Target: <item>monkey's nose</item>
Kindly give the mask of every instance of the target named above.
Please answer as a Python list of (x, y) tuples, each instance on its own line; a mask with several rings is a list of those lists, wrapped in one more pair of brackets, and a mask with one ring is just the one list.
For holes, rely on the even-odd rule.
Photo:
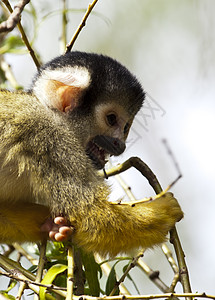
[(115, 154), (113, 155), (119, 155), (123, 153), (125, 151), (126, 147), (125, 143), (120, 140), (116, 138), (114, 138), (113, 143)]

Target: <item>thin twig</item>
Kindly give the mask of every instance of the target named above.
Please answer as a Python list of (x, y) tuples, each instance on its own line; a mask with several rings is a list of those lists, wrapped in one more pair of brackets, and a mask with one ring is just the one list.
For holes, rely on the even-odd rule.
[[(139, 157), (132, 157), (127, 160), (121, 164), (118, 165), (107, 170), (105, 170), (105, 172), (108, 177), (117, 175), (127, 170), (132, 167), (136, 168), (148, 181), (149, 183), (153, 188), (156, 193), (156, 194), (160, 194), (160, 196), (168, 191), (182, 176), (180, 173), (175, 180), (163, 191), (160, 184), (159, 183), (157, 178), (155, 175), (148, 166), (148, 165), (143, 162)], [(104, 173), (103, 171), (99, 171), (100, 176), (104, 177)]]
[(20, 281), (19, 286), (20, 284), (18, 292), (16, 296), (16, 300), (21, 300), (22, 294), (23, 296), (24, 291), (27, 287), (27, 284), (25, 282), (21, 282)]
[(23, 277), (21, 278), (18, 276), (17, 275), (18, 273), (20, 274), (22, 273), (17, 272), (14, 272), (14, 274), (7, 272), (1, 271), (0, 269), (0, 275), (16, 280), (24, 283), (28, 285), (34, 285), (39, 287), (43, 287), (52, 290), (57, 291), (59, 290), (66, 291), (67, 289), (63, 287), (59, 287), (52, 284), (44, 284), (37, 282), (34, 281), (29, 279), (25, 276), (23, 274)]
[(66, 300), (71, 300), (73, 298), (73, 294), (74, 278), (74, 248), (73, 246), (69, 246), (68, 251), (68, 267), (67, 284), (67, 293)]
[(67, 0), (62, 0), (63, 2), (62, 20), (62, 33), (60, 39), (60, 53), (63, 53), (65, 51), (67, 40), (67, 22), (68, 24), (67, 15)]
[[(95, 259), (97, 263), (99, 263), (102, 270), (107, 277), (109, 276), (111, 269), (111, 267), (109, 263), (108, 262), (102, 263), (103, 261), (101, 257), (97, 254), (96, 256), (95, 254)], [(122, 282), (119, 287), (120, 291), (120, 294), (126, 295), (130, 295), (130, 293), (126, 287)]]
[(74, 262), (75, 266), (74, 275), (74, 286), (76, 287), (75, 291), (76, 295), (82, 295), (84, 294), (85, 276), (84, 272), (82, 268), (82, 259), (80, 249), (76, 248), (74, 250)]
[[(162, 191), (161, 187), (156, 177), (152, 171), (150, 169), (140, 158), (136, 157), (131, 157), (123, 163), (116, 166), (108, 170), (106, 170), (106, 173), (108, 177), (116, 175), (121, 173), (132, 167), (136, 168), (149, 182), (150, 185), (153, 186), (154, 189), (156, 189), (156, 194), (158, 190), (161, 191)], [(100, 170), (99, 174), (103, 177), (104, 176), (103, 171), (101, 172)]]
[[(46, 250), (47, 242), (46, 240), (42, 242), (39, 248), (40, 252), (39, 262), (37, 271), (36, 276), (35, 282), (38, 283), (40, 283), (42, 279), (43, 272), (44, 266), (46, 259)], [(40, 299), (39, 298), (37, 294), (36, 295), (35, 293), (34, 300)]]
[[(10, 278), (12, 278), (20, 282), (22, 282), (26, 284), (35, 294), (39, 294), (39, 286), (45, 286), (39, 283), (34, 282), (30, 280), (25, 276), (17, 270), (13, 270), (13, 272), (12, 274), (1, 271), (0, 272), (1, 275), (6, 276)], [(47, 294), (46, 297), (47, 300), (54, 300), (54, 299), (51, 295)], [(57, 290), (56, 293), (58, 292)], [(53, 287), (52, 288), (53, 290)]]
[(166, 292), (170, 289), (169, 288), (160, 278), (159, 275), (159, 271), (153, 271), (141, 258), (137, 260), (137, 265), (148, 277), (162, 292)]
[(179, 165), (173, 153), (173, 152), (170, 147), (166, 139), (163, 139), (162, 141), (166, 149), (168, 154), (171, 158), (176, 170), (181, 177), (182, 177), (182, 173), (180, 169)]
[(167, 245), (164, 243), (161, 248), (167, 259), (175, 274), (179, 273), (179, 270), (175, 260), (174, 259), (172, 255), (172, 253)]
[(162, 250), (166, 257), (171, 267), (175, 274), (170, 287), (169, 288), (166, 292), (174, 292), (176, 285), (180, 279), (179, 270), (179, 269), (172, 255), (172, 253), (169, 248), (166, 244), (162, 244)]
[(178, 273), (176, 273), (173, 278), (172, 282), (169, 288), (168, 292), (174, 292), (175, 290), (175, 288), (177, 284), (180, 280), (180, 274)]
[(75, 300), (143, 300), (158, 299), (162, 298), (183, 297), (204, 298), (211, 299), (215, 300), (215, 295), (209, 295), (205, 293), (166, 293), (162, 294), (158, 294), (142, 295), (127, 295), (109, 296), (99, 297), (87, 296), (85, 295), (80, 297), (74, 296), (73, 296)]
[(127, 195), (131, 202), (132, 201), (137, 201), (137, 200), (131, 190), (131, 187), (127, 185), (125, 181), (124, 181), (120, 175), (116, 175), (115, 177), (119, 183), (120, 185), (123, 189)]
[(15, 251), (14, 247), (11, 245), (7, 245), (8, 247), (8, 249), (3, 252), (2, 255), (2, 256), (6, 257), (10, 257), (8, 256)]
[(27, 259), (33, 264), (31, 265), (38, 265), (38, 260), (33, 258), (24, 248), (20, 246), (21, 245), (17, 243), (13, 243), (13, 246), (15, 249), (16, 250), (20, 253)]
[[(37, 68), (41, 67), (40, 66), (40, 64), (30, 44), (23, 28), (20, 21), (17, 24), (17, 26), (21, 34), (22, 39), (28, 50)], [(8, 0), (2, 0), (2, 1), (5, 5), (11, 14), (13, 13), (13, 10)]]
[(87, 19), (89, 16), (94, 7), (98, 1), (99, 0), (95, 0), (90, 4), (89, 4), (88, 8), (80, 24), (70, 42), (67, 46), (66, 48), (66, 52), (64, 53), (66, 53), (70, 52), (75, 42), (78, 37), (78, 36), (83, 28), (86, 24)]
[[(184, 293), (188, 293), (191, 292), (191, 287), (190, 283), (188, 270), (185, 259), (185, 255), (182, 248), (177, 232), (175, 226), (170, 232), (170, 241), (173, 245), (175, 250), (178, 262), (179, 268), (180, 281), (181, 281), (183, 288)], [(187, 298), (190, 299), (192, 298)]]
[(14, 89), (18, 89), (21, 88), (21, 87), (17, 81), (12, 71), (11, 67), (5, 60), (3, 56), (1, 56), (0, 60), (0, 64), (1, 68), (4, 72), (4, 74), (6, 78)]
[(130, 270), (135, 267), (139, 258), (143, 256), (143, 252), (142, 252), (139, 254), (134, 258), (132, 260), (126, 269), (124, 273), (119, 280), (120, 281), (117, 281), (113, 289), (109, 295), (110, 296), (114, 295), (114, 294), (118, 288), (120, 284), (124, 281)]
[[(54, 290), (55, 293), (65, 298), (66, 296), (66, 288), (58, 287), (52, 284), (48, 285), (45, 285), (40, 283), (36, 283), (35, 281), (35, 277), (32, 273), (25, 269), (18, 263), (0, 254), (0, 267), (1, 267), (7, 272), (0, 271), (0, 275), (6, 276), (22, 282), (26, 283), (31, 290), (38, 294), (39, 292), (39, 287), (44, 287), (50, 290)], [(47, 294), (46, 296), (48, 300), (53, 300), (54, 298), (50, 295)]]
[(0, 267), (1, 267), (7, 272), (12, 273), (13, 270), (16, 270), (23, 274), (24, 274), (24, 276), (33, 281), (35, 280), (35, 276), (30, 272), (23, 268), (18, 262), (11, 260), (11, 259), (0, 254)]

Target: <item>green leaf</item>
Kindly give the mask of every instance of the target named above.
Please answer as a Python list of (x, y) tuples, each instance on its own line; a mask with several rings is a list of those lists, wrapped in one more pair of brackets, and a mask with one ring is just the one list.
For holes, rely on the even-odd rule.
[(63, 275), (58, 275), (54, 282), (54, 284), (60, 287), (67, 287), (67, 274), (65, 273), (61, 274)]
[(9, 293), (2, 291), (1, 290), (0, 295), (3, 295), (5, 297), (3, 298), (14, 300), (16, 299), (14, 296), (10, 295), (7, 294)]
[(33, 273), (35, 273), (37, 270), (38, 266), (36, 265), (32, 265), (32, 266), (28, 268), (28, 272), (29, 271)]
[[(105, 289), (106, 295), (109, 295), (115, 286), (116, 286), (117, 282), (115, 268), (115, 266), (117, 262), (116, 262), (111, 269), (111, 270), (108, 277), (106, 284), (106, 291)], [(118, 287), (115, 292), (114, 295), (119, 295), (119, 287)]]
[(7, 37), (3, 42), (2, 46), (0, 48), (0, 54), (2, 54), (10, 52), (14, 52), (16, 48), (16, 52), (17, 51), (19, 50), (17, 48), (23, 47), (24, 45), (23, 41), (22, 41), (21, 37), (13, 35), (11, 35)]
[(49, 241), (47, 244), (47, 249), (46, 254), (47, 258), (51, 259), (62, 260), (67, 260), (67, 253), (66, 244), (64, 243), (57, 242), (53, 242)]
[(8, 36), (5, 40), (5, 41), (9, 46), (11, 48), (19, 47), (24, 46), (24, 44), (20, 36), (16, 36), (12, 35), (13, 36)]
[(93, 255), (82, 251), (81, 253), (82, 257), (82, 261), (84, 266), (85, 272), (85, 276), (89, 286), (90, 294), (90, 295), (95, 296), (99, 296), (100, 292), (100, 286), (98, 277), (98, 273), (101, 272), (101, 269), (98, 263), (96, 263), (96, 262)]
[[(133, 283), (133, 284), (138, 294), (140, 294), (140, 292), (135, 282), (132, 277), (131, 277), (129, 273), (125, 276)], [(126, 265), (123, 267), (123, 272), (124, 274), (127, 269), (130, 263)]]
[[(47, 284), (45, 285), (52, 284), (52, 283), (58, 274), (62, 273), (63, 272), (67, 269), (67, 266), (62, 264), (56, 264), (49, 269), (41, 282), (43, 284)], [(40, 287), (39, 295), (39, 299), (41, 300), (45, 300), (46, 297), (45, 296), (46, 288), (44, 287)]]
[(7, 292), (9, 292), (17, 285), (17, 281), (15, 280), (10, 280), (8, 288), (3, 292), (9, 293)]
[[(129, 262), (128, 264), (124, 265), (123, 269), (123, 273), (125, 273), (127, 269), (130, 264)], [(132, 281), (132, 279), (129, 273), (125, 276), (128, 278), (128, 279)]]

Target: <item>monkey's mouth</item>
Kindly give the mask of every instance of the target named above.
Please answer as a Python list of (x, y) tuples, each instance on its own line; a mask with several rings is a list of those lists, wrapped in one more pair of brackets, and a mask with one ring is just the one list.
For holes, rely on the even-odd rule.
[(108, 160), (109, 153), (106, 152), (106, 150), (95, 143), (94, 140), (91, 140), (87, 145), (86, 152), (89, 157), (91, 160), (93, 164), (96, 168), (96, 169), (100, 169), (104, 168), (105, 165)]
[(118, 139), (110, 136), (100, 135), (96, 135), (93, 139), (89, 141), (86, 148), (86, 152), (92, 161), (94, 165), (97, 169), (102, 169), (108, 160), (108, 156), (111, 155), (115, 155), (115, 156), (119, 155), (124, 152), (125, 148), (125, 143)]

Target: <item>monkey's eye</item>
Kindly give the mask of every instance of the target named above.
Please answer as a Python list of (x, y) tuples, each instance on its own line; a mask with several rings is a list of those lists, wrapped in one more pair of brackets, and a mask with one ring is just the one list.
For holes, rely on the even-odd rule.
[(124, 128), (124, 134), (127, 134), (128, 131), (130, 126), (129, 123), (126, 123), (126, 124)]
[(113, 126), (117, 124), (117, 118), (115, 114), (111, 113), (112, 114), (109, 114), (106, 116), (108, 125), (111, 126)]

